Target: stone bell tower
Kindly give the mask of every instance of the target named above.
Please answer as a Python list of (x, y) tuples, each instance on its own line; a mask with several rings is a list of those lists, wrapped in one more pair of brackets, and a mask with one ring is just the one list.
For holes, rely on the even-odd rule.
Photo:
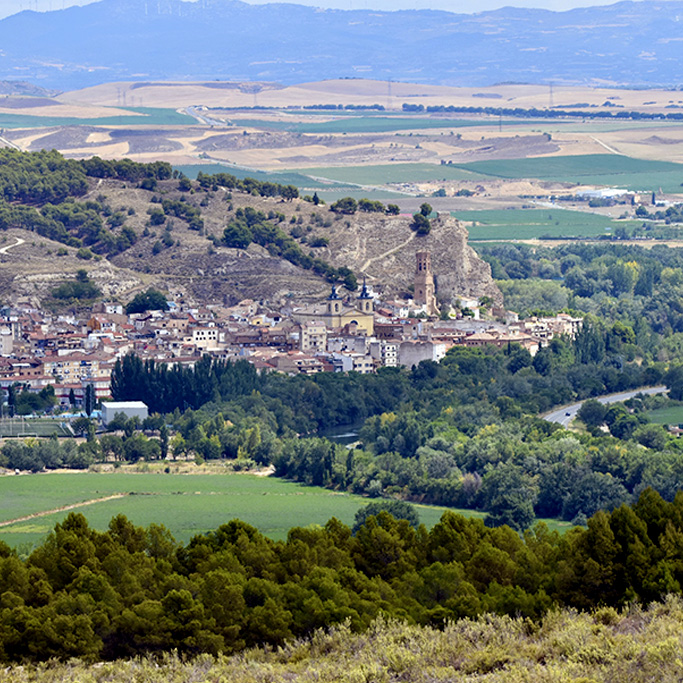
[(416, 269), (414, 279), (414, 294), (413, 298), (416, 304), (426, 306), (426, 311), (429, 316), (438, 315), (438, 309), (436, 301), (434, 280), (431, 263), (431, 256), (430, 252), (424, 251), (416, 252)]

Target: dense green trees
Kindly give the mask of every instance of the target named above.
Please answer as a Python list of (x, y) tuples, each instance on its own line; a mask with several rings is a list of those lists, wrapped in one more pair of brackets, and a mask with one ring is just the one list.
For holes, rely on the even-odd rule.
[(404, 501), (394, 500), (377, 500), (359, 509), (356, 513), (354, 521), (353, 532), (356, 533), (365, 523), (369, 517), (378, 515), (382, 512), (388, 513), (398, 520), (404, 519), (408, 521), (413, 528), (417, 529), (420, 525), (418, 512), (414, 506)]
[(49, 439), (8, 440), (0, 450), (0, 466), (8, 468), (36, 472), (46, 469), (55, 469), (63, 467), (75, 469), (85, 469), (94, 463), (96, 454), (88, 444), (77, 444), (71, 440), (58, 441), (56, 437)]
[(172, 166), (166, 162), (137, 163), (129, 159), (111, 160), (104, 160), (96, 156), (89, 159), (82, 160), (80, 163), (87, 176), (99, 178), (110, 178), (130, 182), (141, 182), (146, 179), (153, 180), (166, 180), (172, 178), (173, 174)]
[(5, 148), (0, 155), (0, 229), (23, 228), (74, 247), (90, 246), (96, 253), (115, 254), (130, 247), (137, 239), (135, 232), (124, 224), (126, 217), (121, 213), (112, 215), (108, 207), (99, 201), (74, 201), (85, 195), (89, 186), (88, 177), (110, 177), (122, 180), (141, 177), (164, 178), (171, 176), (171, 166), (163, 163), (139, 164), (126, 160), (115, 162), (95, 158), (79, 162), (66, 159), (54, 150), (26, 153)]
[(345, 287), (350, 290), (355, 290), (357, 286), (357, 279), (351, 270), (346, 267), (336, 268), (322, 260), (304, 252), (299, 244), (295, 239), (269, 220), (264, 213), (249, 207), (237, 209), (234, 219), (230, 221), (224, 230), (222, 244), (234, 248), (245, 249), (253, 242), (265, 247), (272, 255), (281, 257), (302, 268), (310, 270), (332, 282), (342, 281)]
[(489, 612), (539, 618), (554, 605), (587, 608), (648, 602), (680, 588), (683, 577), (683, 558), (678, 540), (683, 532), (683, 494), (668, 504), (651, 490), (644, 491), (634, 507), (622, 506), (610, 514), (601, 511), (588, 521), (586, 529), (576, 529), (562, 536), (548, 531), (542, 524), (522, 537), (508, 527), (488, 528), (481, 521), (446, 513), (431, 532), (384, 512), (366, 518), (355, 533), (333, 518), (322, 528), (294, 528), (284, 542), (274, 542), (236, 519), (207, 534), (196, 536), (185, 546), (178, 545), (163, 526), (136, 527), (121, 515), (112, 519), (106, 532), (91, 530), (82, 514), (70, 513), (24, 562), (4, 544), (0, 544), (0, 662), (79, 658), (89, 661), (176, 651), (185, 656), (236, 652), (257, 644), (281, 645), (285, 639), (310, 635), (315, 629), (345, 622), (355, 631), (363, 631), (380, 613), (418, 624), (437, 624)]
[(165, 295), (156, 289), (150, 288), (144, 292), (140, 292), (126, 305), (126, 314), (136, 313), (140, 313), (152, 310), (157, 310), (166, 311), (168, 308), (168, 303)]
[[(602, 434), (566, 437), (559, 427), (527, 415), (576, 398), (646, 384), (657, 377), (657, 366), (633, 365), (618, 371), (610, 364), (575, 363), (577, 351), (590, 345), (556, 340), (533, 360), (521, 349), (469, 349), (454, 346), (440, 364), (425, 362), (410, 371), (386, 368), (375, 375), (333, 374), (291, 378), (276, 374), (260, 376), (248, 362), (224, 363), (205, 358), (192, 369), (164, 367), (129, 356), (117, 362), (112, 379), (112, 393), (117, 400), (144, 400), (154, 412), (194, 409), (168, 419), (188, 450), (207, 458), (238, 458), (244, 463), (274, 464), (276, 475), (328, 488), (487, 511), (489, 524), (508, 524), (517, 529), (527, 528), (537, 516), (552, 516), (580, 522), (599, 509), (610, 509), (632, 498), (649, 485), (671, 500), (675, 491), (663, 471), (679, 458), (677, 444), (660, 428), (645, 425), (642, 412), (633, 414), (621, 406), (612, 406), (599, 417), (621, 441)], [(351, 451), (323, 439), (297, 437), (339, 424), (360, 424), (360, 447)]]
[(419, 235), (426, 235), (430, 233), (431, 229), (431, 224), (429, 220), (423, 213), (418, 213), (413, 215), (413, 220), (410, 227)]
[(273, 197), (280, 196), (284, 199), (290, 201), (299, 197), (298, 189), (294, 186), (290, 185), (283, 185), (266, 181), (259, 181), (253, 178), (248, 178), (240, 179), (230, 174), (224, 173), (209, 175), (199, 172), (197, 179), (198, 183), (202, 189), (216, 191), (220, 187), (241, 191), (246, 193), (264, 197)]
[(52, 296), (57, 299), (66, 300), (74, 299), (83, 301), (97, 298), (101, 293), (100, 289), (90, 280), (86, 270), (81, 269), (77, 272), (75, 280), (71, 280), (64, 282), (52, 290)]
[(592, 119), (679, 120), (683, 119), (683, 113), (675, 112), (663, 114), (659, 112), (646, 112), (621, 110), (616, 112), (605, 109), (588, 109), (589, 104), (579, 105), (575, 108), (562, 109), (550, 108), (552, 109), (497, 107), (490, 106), (482, 107), (447, 105), (429, 105), (425, 109), (424, 105), (418, 104), (404, 103), (401, 108), (405, 112), (420, 112), (441, 113), (446, 112), (450, 113), (487, 114), (493, 116), (510, 116), (518, 118), (571, 118)]
[(355, 214), (358, 208), (358, 202), (352, 197), (346, 197), (338, 200), (330, 205), (330, 210), (335, 213), (346, 215), (350, 215)]
[(87, 190), (86, 172), (78, 161), (64, 159), (56, 150), (25, 153), (4, 147), (0, 152), (0, 196), (4, 201), (38, 205), (63, 202), (68, 196), (82, 196)]
[(112, 395), (115, 400), (143, 400), (147, 405), (151, 412), (168, 413), (178, 408), (198, 408), (218, 397), (227, 400), (250, 393), (259, 386), (257, 372), (252, 365), (245, 361), (238, 361), (234, 363), (212, 360), (208, 357), (204, 357), (191, 368), (176, 365), (170, 371), (165, 364), (155, 364), (152, 360), (144, 362), (137, 356), (127, 355), (121, 360), (116, 361), (112, 374), (111, 387)]
[(385, 213), (385, 208), (381, 201), (375, 200), (370, 200), (366, 198), (363, 198), (358, 201), (358, 210), (363, 212), (372, 213)]
[(658, 357), (660, 348), (671, 334), (683, 330), (683, 319), (678, 302), (683, 294), (683, 257), (679, 250), (656, 245), (652, 250), (615, 244), (566, 244), (550, 249), (508, 244), (499, 246), (483, 245), (477, 247), (482, 257), (491, 264), (493, 275), (499, 280), (509, 308), (525, 316), (536, 311), (555, 312), (566, 309), (594, 314), (597, 326), (605, 338), (607, 356), (620, 355), (629, 360), (637, 354), (651, 359)]

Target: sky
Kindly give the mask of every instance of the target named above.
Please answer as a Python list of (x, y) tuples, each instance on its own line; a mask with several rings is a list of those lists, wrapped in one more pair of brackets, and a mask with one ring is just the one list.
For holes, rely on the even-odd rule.
[[(437, 9), (460, 13), (473, 13), (486, 10), (493, 10), (504, 6), (533, 7), (562, 11), (578, 7), (614, 4), (618, 0), (288, 0), (297, 4), (340, 9), (375, 9), (386, 10), (409, 9)], [(29, 9), (41, 12), (60, 9), (75, 5), (84, 5), (97, 0), (0, 0), (0, 19), (20, 11)], [(245, 0), (253, 4), (264, 4), (274, 0)]]

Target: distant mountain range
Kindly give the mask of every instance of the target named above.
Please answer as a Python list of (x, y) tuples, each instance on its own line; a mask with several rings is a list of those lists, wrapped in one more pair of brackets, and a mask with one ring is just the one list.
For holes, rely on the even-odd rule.
[(683, 2), (677, 0), (632, 2), (560, 12), (532, 9), (507, 8), (471, 15), (428, 10), (400, 11), (323, 10), (292, 4), (251, 5), (235, 0), (202, 0), (193, 3), (176, 0), (104, 0), (90, 5), (43, 13), (24, 11), (0, 21), (0, 79), (31, 81), (40, 86), (65, 90), (116, 80), (247, 80), (276, 81), (285, 84), (343, 77), (358, 77), (434, 84), (480, 86), (503, 82), (680, 87), (683, 81)]

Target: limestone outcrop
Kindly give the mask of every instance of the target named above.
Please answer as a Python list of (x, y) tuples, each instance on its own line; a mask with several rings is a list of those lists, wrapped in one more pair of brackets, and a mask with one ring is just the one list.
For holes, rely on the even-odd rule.
[(442, 214), (431, 220), (432, 229), (429, 235), (418, 235), (410, 229), (412, 218), (407, 216), (388, 217), (357, 214), (345, 223), (344, 229), (334, 226), (330, 243), (330, 259), (336, 266), (347, 265), (360, 276), (366, 276), (375, 289), (385, 296), (399, 296), (410, 291), (415, 271), (415, 254), (420, 251), (431, 252), (432, 269), (435, 277), (437, 300), (452, 303), (458, 298), (488, 296), (498, 305), (503, 305), (503, 296), (493, 280), (489, 264), (482, 260), (468, 244), (468, 232), (462, 224), (450, 215)]

